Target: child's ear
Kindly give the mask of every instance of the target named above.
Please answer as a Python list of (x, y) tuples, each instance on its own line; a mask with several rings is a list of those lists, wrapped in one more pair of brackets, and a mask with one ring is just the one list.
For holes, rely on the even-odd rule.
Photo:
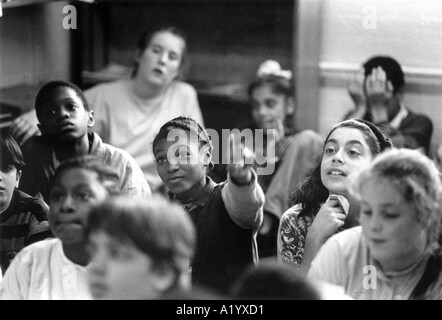
[(22, 174), (22, 170), (18, 170), (16, 176), (16, 180), (15, 187), (18, 188), (19, 186), (19, 182)]
[(286, 101), (286, 115), (293, 115), (295, 112), (296, 107), (294, 98), (292, 97), (288, 97)]
[(89, 111), (88, 112), (88, 122), (87, 126), (90, 128), (94, 126), (95, 125), (94, 112), (95, 111), (91, 110)]
[(204, 166), (209, 166), (212, 161), (212, 153), (210, 147), (209, 148), (206, 144), (201, 150), (201, 153), (203, 157), (203, 162)]

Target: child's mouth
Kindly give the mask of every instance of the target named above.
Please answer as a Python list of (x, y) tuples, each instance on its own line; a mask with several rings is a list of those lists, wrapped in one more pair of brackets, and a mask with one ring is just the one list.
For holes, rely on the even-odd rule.
[(75, 129), (75, 126), (71, 123), (68, 123), (61, 125), (58, 130), (58, 132), (63, 133), (61, 132), (71, 131)]
[(168, 181), (169, 182), (173, 182), (171, 183), (179, 181), (183, 179), (183, 177), (171, 177), (173, 178), (169, 178)]

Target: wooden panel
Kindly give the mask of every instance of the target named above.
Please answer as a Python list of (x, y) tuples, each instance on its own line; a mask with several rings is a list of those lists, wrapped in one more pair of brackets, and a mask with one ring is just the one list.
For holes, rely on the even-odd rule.
[(295, 53), (294, 59), (296, 102), (297, 107), (295, 120), (297, 126), (300, 130), (307, 129), (319, 130), (319, 107), (320, 79), (319, 64), (321, 44), (321, 22), (322, 18), (321, 14), (322, 0), (298, 0), (294, 19), (296, 22), (294, 36)]

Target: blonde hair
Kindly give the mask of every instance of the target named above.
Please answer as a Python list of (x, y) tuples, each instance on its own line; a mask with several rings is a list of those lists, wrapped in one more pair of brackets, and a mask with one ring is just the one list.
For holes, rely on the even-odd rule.
[(361, 189), (365, 182), (371, 179), (376, 178), (388, 181), (402, 196), (404, 201), (412, 207), (416, 219), (428, 232), (428, 243), (432, 243), (438, 239), (441, 220), (441, 208), (440, 204), (442, 197), (442, 186), (440, 174), (434, 162), (417, 150), (405, 149), (394, 149), (385, 152), (378, 156), (365, 168), (356, 175), (353, 179), (351, 189), (353, 194), (360, 198)]

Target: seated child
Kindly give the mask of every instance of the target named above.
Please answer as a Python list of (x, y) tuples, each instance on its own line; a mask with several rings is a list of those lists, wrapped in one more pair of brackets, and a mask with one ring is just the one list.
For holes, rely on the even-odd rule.
[(91, 207), (106, 199), (110, 195), (118, 194), (119, 177), (111, 168), (104, 166), (91, 157), (83, 157), (74, 159), (63, 163), (58, 167), (54, 175), (51, 190), (50, 213), (50, 224), (52, 232), (57, 238), (52, 240), (40, 241), (29, 246), (20, 251), (12, 262), (4, 277), (0, 287), (0, 299), (27, 300), (63, 300), (90, 299), (91, 297), (88, 289), (85, 266), (89, 263), (89, 256), (87, 252), (87, 241), (85, 232), (87, 216)]
[(353, 182), (353, 192), (361, 201), (360, 220), (361, 226), (350, 229), (333, 236), (325, 243), (312, 263), (308, 274), (308, 278), (324, 281), (343, 287), (346, 293), (355, 299), (369, 300), (416, 299), (442, 299), (442, 253), (438, 243), (441, 220), (442, 185), (437, 168), (432, 161), (416, 150), (394, 149), (378, 156), (370, 165), (357, 175)]
[(293, 206), (284, 213), (280, 221), (278, 241), (278, 258), (283, 262), (292, 264), (305, 275), (309, 268), (312, 260), (325, 241), (337, 232), (359, 225), (359, 203), (348, 190), (349, 182), (348, 177), (354, 172), (367, 164), (378, 155), (392, 147), (391, 140), (385, 136), (381, 130), (369, 122), (362, 120), (347, 120), (334, 125), (325, 139), (322, 156), (319, 162), (305, 181), (295, 192), (293, 199)]
[(354, 109), (350, 111), (345, 115), (345, 119), (363, 119), (369, 121), (378, 126), (391, 137), (393, 144), (396, 148), (404, 148), (417, 149), (427, 154), (430, 152), (430, 144), (433, 133), (433, 121), (425, 114), (416, 112), (407, 106), (404, 101), (405, 89), (406, 85), (404, 73), (401, 64), (395, 59), (389, 56), (384, 56), (374, 56), (367, 60), (355, 78), (350, 84), (349, 93), (355, 105)]
[(192, 222), (183, 209), (177, 205), (156, 197), (150, 200), (136, 199), (129, 201), (124, 196), (106, 202), (94, 208), (91, 212), (87, 223), (91, 255), (91, 262), (88, 268), (88, 280), (91, 293), (94, 299), (124, 300), (129, 299), (160, 299), (174, 291), (187, 291), (190, 287), (190, 261), (193, 256), (196, 239), (195, 232)]
[(115, 168), (120, 178), (120, 186), (122, 193), (135, 197), (150, 197), (150, 189), (139, 166), (127, 152), (104, 143), (96, 133), (88, 133), (88, 129), (94, 126), (94, 113), (89, 108), (82, 91), (76, 86), (68, 82), (56, 81), (48, 83), (41, 88), (36, 98), (35, 108), (42, 136), (34, 136), (22, 147), (25, 160), (28, 164), (23, 173), (22, 190), (34, 196), (41, 195), (45, 201), (49, 202), (50, 179), (60, 162), (80, 156), (89, 155), (97, 157), (102, 164)]
[[(195, 256), (192, 263), (192, 279), (195, 286), (207, 288), (222, 293), (226, 293), (232, 282), (246, 266), (252, 263), (256, 263), (258, 258), (256, 240), (256, 234), (262, 222), (264, 197), (262, 190), (258, 184), (256, 174), (252, 168), (253, 160), (247, 157), (248, 148), (244, 150), (242, 161), (228, 165), (228, 181), (216, 185), (206, 174), (206, 169), (214, 167), (211, 161), (212, 153), (212, 145), (206, 130), (192, 118), (178, 117), (163, 125), (153, 142), (153, 148), (158, 174), (169, 190), (169, 195), (171, 199), (181, 204), (188, 213), (195, 225), (197, 236), (197, 242)], [(177, 141), (170, 139), (175, 133), (179, 134)]]
[(25, 165), (21, 151), (15, 140), (8, 134), (2, 132), (0, 138), (0, 262), (2, 274), (4, 274), (10, 263), (15, 256), (21, 249), (30, 244), (51, 236), (48, 220), (48, 213), (49, 209), (46, 203), (39, 199), (30, 196), (17, 189), (23, 169)]

